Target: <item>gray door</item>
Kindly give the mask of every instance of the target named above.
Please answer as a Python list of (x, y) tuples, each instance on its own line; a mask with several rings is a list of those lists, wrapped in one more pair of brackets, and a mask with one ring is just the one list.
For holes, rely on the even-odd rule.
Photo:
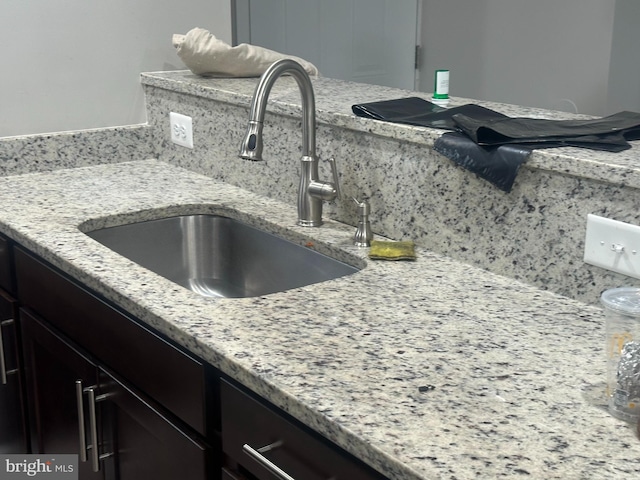
[(413, 90), (415, 86), (415, 56), (418, 20), (417, 16), (419, 0), (236, 0), (236, 43), (250, 43), (304, 58), (318, 66), (322, 76)]

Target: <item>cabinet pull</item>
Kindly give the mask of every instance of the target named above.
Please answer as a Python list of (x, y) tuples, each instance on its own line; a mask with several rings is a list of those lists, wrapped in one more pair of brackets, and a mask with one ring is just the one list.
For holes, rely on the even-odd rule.
[(0, 322), (0, 380), (1, 384), (6, 385), (7, 383), (7, 375), (17, 373), (18, 369), (6, 370), (6, 364), (4, 348), (4, 343), (2, 331), (2, 327), (14, 324), (14, 319), (9, 319)]
[(79, 448), (80, 461), (85, 462), (87, 461), (87, 454), (86, 435), (84, 421), (83, 391), (82, 380), (76, 380), (76, 392), (77, 410), (79, 429), (79, 442), (80, 450)]
[(98, 437), (97, 428), (96, 402), (95, 387), (87, 387), (86, 391), (88, 396), (90, 430), (91, 442), (90, 449), (91, 447), (91, 456), (92, 470), (95, 472), (99, 472), (100, 468), (99, 459)]
[(262, 466), (281, 480), (296, 480), (279, 467), (262, 455), (262, 454), (280, 447), (284, 444), (281, 440), (257, 449), (252, 448), (249, 444), (243, 444), (243, 451)]
[(84, 389), (88, 397), (90, 430), (91, 444), (86, 448), (91, 450), (91, 463), (93, 472), (100, 472), (100, 461), (110, 457), (115, 456), (113, 452), (101, 454), (99, 453), (98, 430), (96, 408), (96, 402), (106, 400), (109, 395), (105, 394), (96, 396), (95, 391), (96, 386), (92, 386)]

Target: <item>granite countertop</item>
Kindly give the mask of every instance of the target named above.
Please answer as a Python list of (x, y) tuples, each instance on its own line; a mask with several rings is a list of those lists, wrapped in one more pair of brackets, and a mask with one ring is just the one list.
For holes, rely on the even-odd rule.
[[(351, 110), (352, 104), (415, 96), (429, 100), (430, 94), (416, 91), (405, 91), (389, 87), (351, 82), (323, 77), (312, 77), (316, 103), (317, 122), (405, 141), (431, 146), (444, 131), (440, 130), (371, 120), (354, 116)], [(614, 153), (568, 147), (538, 150), (534, 150), (523, 167), (544, 170), (626, 186), (640, 188), (640, 141), (635, 141), (630, 150)], [(208, 78), (195, 75), (188, 70), (142, 73), (141, 84), (233, 104), (249, 106), (256, 84), (256, 78)], [(541, 118), (559, 120), (594, 118), (589, 116), (508, 104), (484, 101), (452, 96), (448, 107), (473, 103), (498, 111), (511, 117)], [(299, 90), (293, 78), (281, 77), (274, 85), (269, 96), (269, 111), (285, 115), (301, 115), (301, 103)]]
[[(452, 260), (420, 248), (415, 262), (376, 262), (366, 259), (367, 250), (350, 245), (354, 227), (329, 221), (319, 228), (296, 227), (296, 208), (155, 160), (149, 160), (0, 178), (0, 230), (250, 388), (393, 479), (549, 478), (629, 478), (640, 475), (640, 442), (632, 426), (611, 417), (603, 406), (604, 372), (604, 330), (601, 310)], [(312, 242), (320, 249), (349, 262), (367, 264), (359, 273), (324, 283), (261, 297), (242, 299), (207, 299), (180, 287), (136, 265), (95, 242), (80, 231), (145, 219), (195, 212), (220, 212), (234, 215), (303, 243)]]

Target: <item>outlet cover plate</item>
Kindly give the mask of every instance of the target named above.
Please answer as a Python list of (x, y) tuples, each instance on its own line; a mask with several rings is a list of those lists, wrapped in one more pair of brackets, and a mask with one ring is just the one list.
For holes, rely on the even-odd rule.
[(585, 241), (584, 262), (635, 278), (640, 278), (640, 226), (630, 224), (590, 214), (587, 219), (587, 227)]
[(171, 141), (176, 144), (185, 147), (193, 149), (193, 139), (192, 118), (178, 113), (170, 112)]

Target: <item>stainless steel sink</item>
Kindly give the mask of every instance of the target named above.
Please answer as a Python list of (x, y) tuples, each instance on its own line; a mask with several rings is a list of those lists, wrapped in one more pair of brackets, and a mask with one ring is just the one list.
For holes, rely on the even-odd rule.
[(358, 269), (315, 251), (227, 217), (214, 215), (187, 215), (106, 228), (86, 233), (87, 235), (116, 252), (146, 268), (178, 284), (204, 296), (219, 297), (254, 297), (312, 284), (356, 273)]

